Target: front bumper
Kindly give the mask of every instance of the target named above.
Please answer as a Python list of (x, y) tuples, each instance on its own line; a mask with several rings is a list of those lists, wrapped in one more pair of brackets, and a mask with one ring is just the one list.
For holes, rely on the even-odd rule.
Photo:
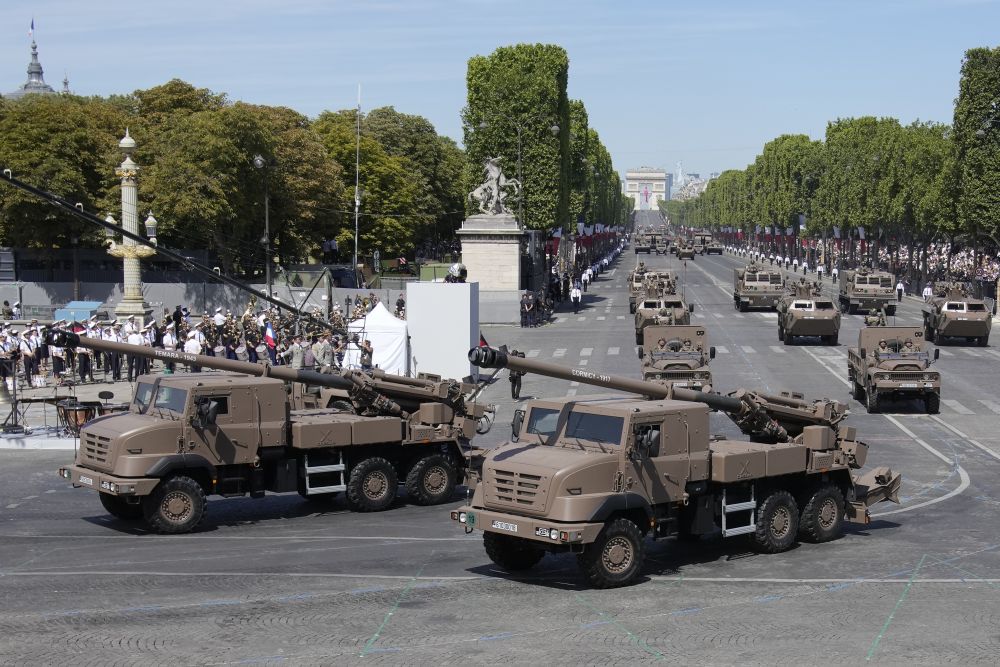
[(762, 307), (771, 308), (775, 307), (780, 299), (780, 295), (756, 294), (751, 295), (743, 295), (739, 296), (739, 302), (745, 304), (749, 307), (757, 308)]
[(876, 311), (888, 305), (892, 302), (894, 297), (890, 295), (873, 296), (863, 297), (850, 297), (849, 304), (859, 310), (863, 310)]
[(952, 319), (945, 321), (938, 331), (938, 335), (949, 337), (973, 337), (988, 336), (990, 333), (990, 321), (983, 319)]
[[(476, 529), (521, 538), (552, 547), (593, 543), (603, 526), (603, 523), (563, 523), (486, 510), (466, 505), (451, 511), (451, 519), (464, 525), (466, 533)], [(551, 538), (554, 530), (557, 537)]]
[(75, 488), (89, 488), (115, 496), (142, 496), (149, 495), (161, 480), (157, 478), (126, 478), (114, 476), (77, 465), (60, 467), (58, 473), (60, 477), (71, 482)]
[(875, 390), (878, 394), (913, 395), (940, 394), (940, 382), (916, 380), (914, 381), (876, 381), (875, 386)]

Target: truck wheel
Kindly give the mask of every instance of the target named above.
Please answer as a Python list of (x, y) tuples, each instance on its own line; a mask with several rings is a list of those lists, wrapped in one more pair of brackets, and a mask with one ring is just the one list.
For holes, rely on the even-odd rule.
[(347, 500), (352, 509), (361, 512), (372, 512), (385, 510), (392, 504), (396, 496), (398, 484), (398, 480), (395, 469), (389, 461), (381, 457), (372, 457), (362, 461), (352, 469), (347, 486)]
[(886, 307), (886, 314), (889, 316), (895, 316), (897, 306), (895, 305), (890, 305)]
[(840, 537), (843, 531), (845, 504), (842, 492), (835, 485), (824, 485), (815, 491), (810, 497), (802, 511), (800, 518), (799, 534), (809, 540), (817, 543), (830, 541)]
[(101, 503), (106, 511), (114, 517), (124, 520), (136, 520), (143, 518), (143, 510), (141, 504), (130, 504), (123, 498), (104, 493), (99, 493)]
[(860, 402), (864, 400), (864, 396), (865, 394), (863, 386), (855, 380), (853, 383), (852, 393), (852, 397)]
[(858, 305), (856, 304), (849, 304), (848, 307), (848, 313), (851, 314), (857, 314), (858, 310)]
[(786, 491), (774, 491), (758, 506), (756, 530), (753, 536), (753, 542), (760, 551), (768, 553), (777, 553), (789, 549), (794, 543), (798, 532), (799, 516), (798, 508), (793, 497)]
[(936, 393), (930, 393), (925, 396), (925, 410), (927, 414), (938, 414), (940, 410), (940, 396)]
[(531, 542), (523, 539), (491, 532), (484, 532), (484, 547), (490, 559), (497, 565), (505, 570), (513, 572), (531, 569), (544, 557), (545, 553), (542, 549), (533, 546)]
[(195, 529), (203, 520), (206, 510), (206, 500), (204, 490), (194, 479), (182, 475), (178, 475), (160, 482), (152, 494), (144, 498), (142, 504), (144, 519), (155, 532), (173, 534), (186, 533)]
[(591, 585), (597, 588), (612, 588), (628, 584), (639, 574), (644, 557), (644, 539), (642, 534), (633, 522), (624, 518), (617, 518), (606, 524), (593, 544), (587, 546), (584, 552), (578, 556), (578, 564)]
[(984, 336), (982, 336), (978, 338), (978, 345), (981, 347), (987, 347), (988, 345), (988, 335)]
[(417, 461), (408, 473), (405, 484), (410, 501), (419, 505), (435, 505), (449, 501), (454, 492), (456, 475), (455, 467), (445, 456), (438, 454), (423, 457)]
[(739, 305), (739, 311), (742, 312), (747, 312), (748, 310), (748, 304), (744, 302), (741, 301)]
[(630, 314), (635, 314), (636, 308), (636, 306), (633, 302), (631, 305), (630, 303), (629, 310)]
[(925, 340), (928, 342), (935, 342), (934, 329), (929, 325), (925, 327)]
[(785, 337), (783, 327), (779, 324), (778, 331), (778, 340), (783, 342)]
[(641, 345), (643, 341), (643, 335), (641, 331), (638, 331), (635, 336), (637, 345)]
[(865, 391), (866, 397), (866, 409), (869, 414), (876, 414), (879, 410), (879, 395), (876, 389), (868, 389)]
[(794, 336), (788, 333), (787, 331), (783, 331), (783, 340), (785, 345), (788, 346), (792, 345), (794, 340)]

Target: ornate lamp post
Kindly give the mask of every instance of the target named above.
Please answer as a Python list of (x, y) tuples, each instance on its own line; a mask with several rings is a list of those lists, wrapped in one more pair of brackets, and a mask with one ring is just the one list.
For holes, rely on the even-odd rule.
[[(124, 238), (121, 244), (112, 243), (108, 251), (112, 256), (122, 258), (124, 267), (123, 298), (115, 309), (115, 315), (118, 320), (124, 322), (130, 316), (145, 318), (152, 310), (144, 301), (142, 292), (140, 260), (154, 255), (156, 250), (140, 244), (129, 238)], [(116, 174), (121, 180), (122, 204), (122, 229), (135, 234), (139, 233), (137, 214), (137, 179), (139, 166), (131, 159), (137, 144), (126, 129), (126, 136), (119, 142), (119, 147), (124, 155), (124, 160), (116, 170)]]
[(256, 154), (253, 159), (253, 164), (255, 168), (263, 172), (264, 188), (264, 216), (265, 230), (263, 240), (265, 248), (265, 270), (266, 292), (269, 297), (272, 296), (271, 264), (272, 260), (270, 245), (269, 216), (269, 193), (268, 164), (261, 154)]

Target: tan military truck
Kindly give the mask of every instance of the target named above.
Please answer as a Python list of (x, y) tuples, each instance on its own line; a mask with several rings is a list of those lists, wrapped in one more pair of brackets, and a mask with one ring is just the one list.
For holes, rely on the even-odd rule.
[(686, 388), (706, 392), (712, 391), (712, 376), (708, 366), (710, 360), (715, 358), (715, 348), (709, 345), (705, 327), (688, 325), (660, 326), (654, 325), (645, 327), (642, 346), (638, 348), (638, 355), (642, 363), (641, 369), (643, 380), (655, 382), (671, 387)]
[[(633, 397), (611, 394), (531, 401), (525, 410), (516, 411), (512, 425), (513, 442), (494, 448), (484, 459), (482, 478), (470, 502), (451, 511), (451, 518), (467, 532), (483, 530), (485, 551), (492, 561), (509, 572), (531, 568), (548, 553), (572, 553), (590, 585), (603, 588), (627, 585), (640, 577), (648, 538), (720, 534), (725, 538), (748, 534), (756, 549), (770, 553), (785, 551), (801, 539), (823, 543), (841, 536), (845, 520), (868, 523), (868, 507), (885, 500), (896, 502), (901, 477), (884, 466), (860, 475), (854, 472), (865, 465), (869, 447), (858, 439), (854, 428), (842, 424), (846, 406), (832, 400), (811, 402), (789, 397), (772, 397), (742, 390), (726, 397), (513, 357), (491, 348), (470, 350), (472, 363), (484, 368), (506, 367), (637, 394)], [(725, 411), (754, 441), (732, 440), (710, 436), (709, 408)]]
[[(121, 519), (142, 519), (158, 533), (184, 533), (195, 529), (205, 517), (207, 495), (264, 497), (265, 493), (297, 492), (309, 500), (325, 500), (345, 492), (349, 507), (362, 512), (386, 510), (396, 500), (399, 484), (404, 483), (410, 502), (426, 505), (448, 502), (469, 464), (469, 439), (488, 421), (493, 407), (475, 403), (475, 386), (460, 382), (345, 371), (334, 374), (288, 369), (60, 334), (62, 345), (151, 357), (183, 364), (237, 371), (226, 373), (199, 372), (140, 376), (127, 412), (97, 418), (82, 425), (76, 463), (59, 469), (59, 475), (74, 485), (97, 491), (105, 510)], [(284, 380), (332, 389), (341, 395), (332, 407), (292, 410)]]
[(961, 284), (950, 282), (937, 282), (934, 288), (934, 295), (923, 307), (923, 316), (925, 337), (928, 341), (940, 344), (944, 338), (962, 338), (981, 347), (987, 346), (992, 324), (992, 312), (983, 300), (973, 298)]
[(922, 399), (928, 414), (939, 413), (941, 384), (939, 372), (930, 370), (930, 365), (939, 358), (939, 350), (935, 349), (931, 352), (920, 327), (898, 327), (874, 326), (860, 330), (857, 346), (848, 348), (848, 377), (851, 384), (853, 397), (864, 404), (869, 413), (878, 412), (881, 401), (892, 400)]
[(734, 268), (734, 307), (741, 312), (745, 312), (752, 308), (776, 308), (785, 292), (782, 275), (779, 270), (769, 269), (755, 262), (751, 262), (744, 268)]
[(864, 267), (853, 270), (844, 270), (839, 273), (839, 301), (841, 310), (853, 314), (861, 310), (874, 312), (884, 308), (887, 314), (891, 316), (895, 314), (895, 276), (891, 273), (879, 271)]
[(679, 242), (676, 255), (679, 260), (687, 259), (695, 260), (695, 248), (689, 241), (685, 240)]
[(682, 296), (674, 294), (661, 294), (657, 296), (648, 295), (641, 301), (637, 301), (637, 307), (635, 315), (635, 334), (636, 344), (643, 344), (643, 330), (649, 325), (667, 325), (690, 324), (690, 315), (694, 310), (694, 304), (687, 304)]
[(665, 255), (669, 253), (670, 242), (669, 238), (663, 234), (661, 234), (656, 237), (654, 246), (656, 255)]
[(723, 255), (724, 251), (724, 247), (722, 243), (717, 240), (713, 238), (705, 246), (704, 253), (702, 254), (708, 255), (715, 254), (719, 255)]
[(826, 345), (838, 345), (841, 314), (834, 302), (822, 295), (818, 285), (801, 282), (794, 285), (790, 294), (782, 298), (777, 305), (778, 319), (778, 340), (789, 346), (799, 337), (818, 337)]
[(644, 263), (640, 261), (636, 268), (629, 274), (628, 282), (629, 288), (629, 310), (630, 314), (634, 314), (636, 308), (635, 304), (637, 299), (644, 293), (644, 276), (648, 271)]

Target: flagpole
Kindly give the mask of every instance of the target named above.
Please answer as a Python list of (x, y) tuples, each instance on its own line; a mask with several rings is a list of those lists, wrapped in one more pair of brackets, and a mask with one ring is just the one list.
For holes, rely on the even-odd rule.
[(357, 269), (358, 263), (359, 233), (359, 213), (360, 203), (359, 174), (360, 152), (361, 116), (361, 85), (359, 82), (357, 93), (357, 107), (356, 144), (355, 205), (354, 212), (355, 224), (354, 247), (353, 265), (352, 270), (356, 277), (356, 287), (361, 288), (361, 281), (357, 279), (358, 275)]

